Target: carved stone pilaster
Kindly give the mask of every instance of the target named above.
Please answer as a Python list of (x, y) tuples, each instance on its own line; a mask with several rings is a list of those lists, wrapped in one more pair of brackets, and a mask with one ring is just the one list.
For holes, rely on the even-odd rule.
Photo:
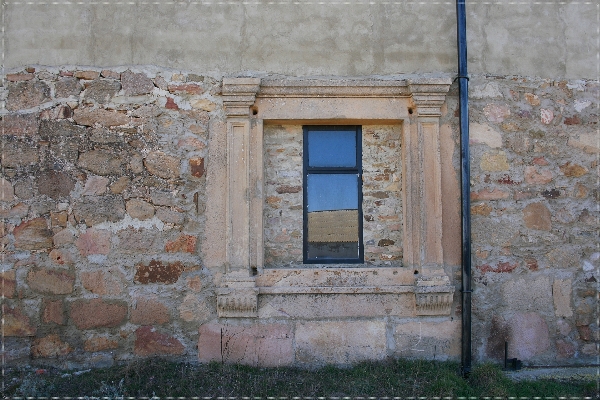
[(450, 315), (455, 288), (451, 285), (448, 276), (443, 276), (427, 277), (418, 279), (415, 284), (416, 315), (432, 315), (445, 316)]
[(260, 78), (223, 78), (222, 89), (223, 101), (225, 113), (228, 118), (233, 117), (243, 117), (248, 118), (250, 114), (250, 107), (254, 104), (260, 85)]

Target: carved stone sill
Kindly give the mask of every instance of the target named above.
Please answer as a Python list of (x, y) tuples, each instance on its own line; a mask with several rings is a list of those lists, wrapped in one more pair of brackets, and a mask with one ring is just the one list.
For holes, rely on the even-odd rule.
[(449, 284), (449, 278), (446, 276), (439, 276), (441, 277), (423, 278), (417, 280), (415, 288), (415, 295), (416, 315), (434, 315), (445, 316), (450, 315), (455, 287)]

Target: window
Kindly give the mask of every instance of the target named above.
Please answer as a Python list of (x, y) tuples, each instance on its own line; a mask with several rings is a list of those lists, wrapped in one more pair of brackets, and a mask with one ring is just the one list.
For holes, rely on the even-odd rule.
[(303, 263), (364, 263), (362, 215), (362, 132), (360, 126), (304, 126), (303, 131), (303, 214), (304, 228)]

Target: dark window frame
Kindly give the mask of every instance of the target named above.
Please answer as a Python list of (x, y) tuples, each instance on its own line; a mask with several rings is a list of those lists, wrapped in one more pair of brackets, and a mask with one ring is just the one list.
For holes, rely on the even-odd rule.
[[(303, 127), (303, 264), (364, 264), (364, 259), (363, 226), (362, 193), (362, 126), (330, 125), (308, 125)], [(323, 258), (325, 259), (308, 258), (308, 196), (307, 183), (309, 174), (356, 174), (358, 185), (358, 258)], [(308, 141), (309, 131), (354, 131), (356, 139), (356, 167), (310, 167), (308, 162), (309, 158), (309, 145)]]

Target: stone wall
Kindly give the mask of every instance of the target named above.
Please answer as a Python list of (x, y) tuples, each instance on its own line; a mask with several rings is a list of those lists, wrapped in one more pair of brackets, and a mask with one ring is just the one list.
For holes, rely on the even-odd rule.
[[(403, 220), (399, 194), (402, 186), (401, 125), (363, 126), (365, 268), (348, 277), (338, 277), (334, 268), (286, 274), (268, 267), (256, 279), (271, 291), (259, 295), (257, 319), (217, 318), (216, 293), (226, 266), (211, 255), (220, 253), (225, 217), (208, 213), (205, 206), (225, 200), (225, 129), (220, 76), (185, 73), (157, 68), (35, 68), (20, 69), (6, 76), (0, 94), (2, 101), (1, 208), (3, 311), (7, 362), (58, 362), (68, 365), (107, 365), (115, 361), (154, 355), (171, 355), (188, 359), (236, 361), (260, 365), (343, 363), (397, 356), (457, 359), (460, 355), (460, 294), (456, 291), (450, 316), (415, 316), (415, 295), (407, 290), (387, 293), (361, 292), (361, 286), (383, 287), (393, 282), (400, 289), (414, 284), (413, 271), (401, 267)], [(593, 362), (598, 354), (599, 199), (598, 84), (590, 81), (561, 81), (516, 77), (472, 76), (470, 83), (473, 252), (473, 352), (476, 360), (501, 360), (506, 339), (510, 355), (531, 363), (563, 364)], [(264, 167), (265, 266), (298, 266), (302, 256), (302, 130), (300, 125), (265, 125)], [(440, 134), (444, 176), (459, 176), (457, 92), (453, 85), (442, 110)], [(347, 292), (286, 292), (272, 282), (293, 281), (295, 286), (349, 286)], [(456, 290), (461, 286), (458, 261), (444, 265)], [(443, 199), (443, 211), (453, 207), (455, 199)], [(458, 231), (443, 243), (455, 242)]]

